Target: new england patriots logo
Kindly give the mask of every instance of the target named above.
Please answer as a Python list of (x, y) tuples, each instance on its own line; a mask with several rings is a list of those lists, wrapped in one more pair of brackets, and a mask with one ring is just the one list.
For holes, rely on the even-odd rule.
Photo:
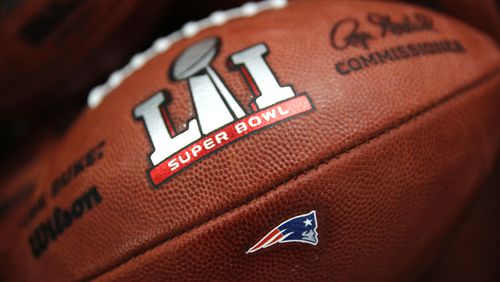
[(283, 243), (294, 242), (305, 243), (313, 245), (317, 245), (318, 241), (318, 233), (316, 232), (317, 226), (316, 211), (314, 210), (306, 214), (298, 215), (283, 222), (272, 230), (257, 243), (246, 252), (248, 254), (273, 245), (277, 243)]

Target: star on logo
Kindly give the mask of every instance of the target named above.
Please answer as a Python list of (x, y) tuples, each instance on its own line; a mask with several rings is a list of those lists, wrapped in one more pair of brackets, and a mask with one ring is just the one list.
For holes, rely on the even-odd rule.
[(255, 252), (262, 249), (267, 248), (275, 244), (280, 243), (296, 242), (309, 244), (314, 246), (318, 244), (317, 222), (316, 211), (313, 210), (308, 213), (299, 215), (291, 218), (283, 222), (269, 232), (258, 242), (247, 251), (247, 254)]
[(304, 221), (302, 222), (306, 225), (304, 226), (308, 226), (311, 225), (312, 227), (312, 221), (309, 219), (307, 219)]

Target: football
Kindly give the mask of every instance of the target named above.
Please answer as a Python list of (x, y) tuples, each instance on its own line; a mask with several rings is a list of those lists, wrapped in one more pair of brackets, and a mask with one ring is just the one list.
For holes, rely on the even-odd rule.
[(21, 117), (32, 116), (49, 108), (79, 102), (89, 85), (105, 78), (108, 73), (125, 63), (127, 59), (142, 42), (146, 36), (156, 28), (155, 24), (168, 9), (171, 1), (152, 0), (148, 1), (129, 0), (125, 2), (121, 1), (37, 0), (26, 0), (22, 1), (7, 1), (0, 4), (0, 41), (3, 45), (0, 49), (0, 86), (2, 103), (0, 105), (0, 121), (11, 120)]
[(5, 191), (12, 191), (32, 182), (30, 188), (1, 211), (0, 227), (16, 235), (6, 237), (1, 245), (0, 278), (9, 281), (127, 280), (190, 281), (394, 281), (421, 280), (448, 246), (465, 212), (473, 205), (493, 167), (500, 143), (500, 49), (495, 41), (471, 26), (426, 8), (395, 2), (310, 0), (294, 1), (271, 0), (213, 13), (208, 18), (186, 24), (182, 29), (155, 41), (150, 48), (133, 56), (127, 65), (111, 74), (109, 80), (90, 91), (88, 105), (65, 135), (37, 158), (25, 173), (5, 182)]

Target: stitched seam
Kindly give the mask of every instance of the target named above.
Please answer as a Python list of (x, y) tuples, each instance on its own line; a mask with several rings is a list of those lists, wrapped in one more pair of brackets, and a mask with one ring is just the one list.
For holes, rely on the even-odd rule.
[(182, 230), (160, 241), (155, 243), (144, 251), (125, 259), (121, 262), (89, 277), (87, 280), (96, 279), (121, 267), (136, 258), (145, 255), (151, 251), (183, 235), (194, 231), (235, 211), (240, 208), (249, 205), (276, 190), (280, 187), (294, 181), (298, 178), (306, 175), (333, 160), (338, 159), (354, 150), (375, 140), (409, 123), (419, 117), (454, 99), (462, 96), (469, 91), (489, 81), (500, 73), (500, 68), (498, 67), (492, 71), (481, 77), (475, 81), (459, 89), (454, 91), (438, 100), (395, 122), (385, 127), (366, 138), (356, 141), (351, 145), (331, 154), (327, 157), (317, 163), (311, 165), (298, 172), (291, 175), (282, 182), (267, 189), (256, 195), (248, 197), (237, 204), (222, 211), (218, 215), (207, 220), (193, 225)]

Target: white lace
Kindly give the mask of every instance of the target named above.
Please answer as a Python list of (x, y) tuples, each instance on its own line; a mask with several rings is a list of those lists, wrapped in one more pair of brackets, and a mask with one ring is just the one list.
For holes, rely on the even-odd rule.
[(90, 92), (87, 99), (87, 103), (90, 108), (96, 108), (109, 93), (118, 86), (129, 76), (139, 69), (146, 63), (157, 55), (166, 51), (176, 42), (182, 39), (191, 37), (195, 35), (200, 31), (213, 26), (221, 25), (232, 19), (244, 17), (249, 17), (257, 14), (263, 11), (284, 8), (287, 4), (287, 0), (268, 0), (256, 3), (250, 2), (245, 4), (240, 7), (224, 11), (216, 11), (206, 18), (198, 21), (188, 22), (179, 30), (174, 32), (167, 36), (157, 39), (150, 48), (133, 56), (128, 64), (122, 68), (113, 72), (104, 84), (94, 87)]

